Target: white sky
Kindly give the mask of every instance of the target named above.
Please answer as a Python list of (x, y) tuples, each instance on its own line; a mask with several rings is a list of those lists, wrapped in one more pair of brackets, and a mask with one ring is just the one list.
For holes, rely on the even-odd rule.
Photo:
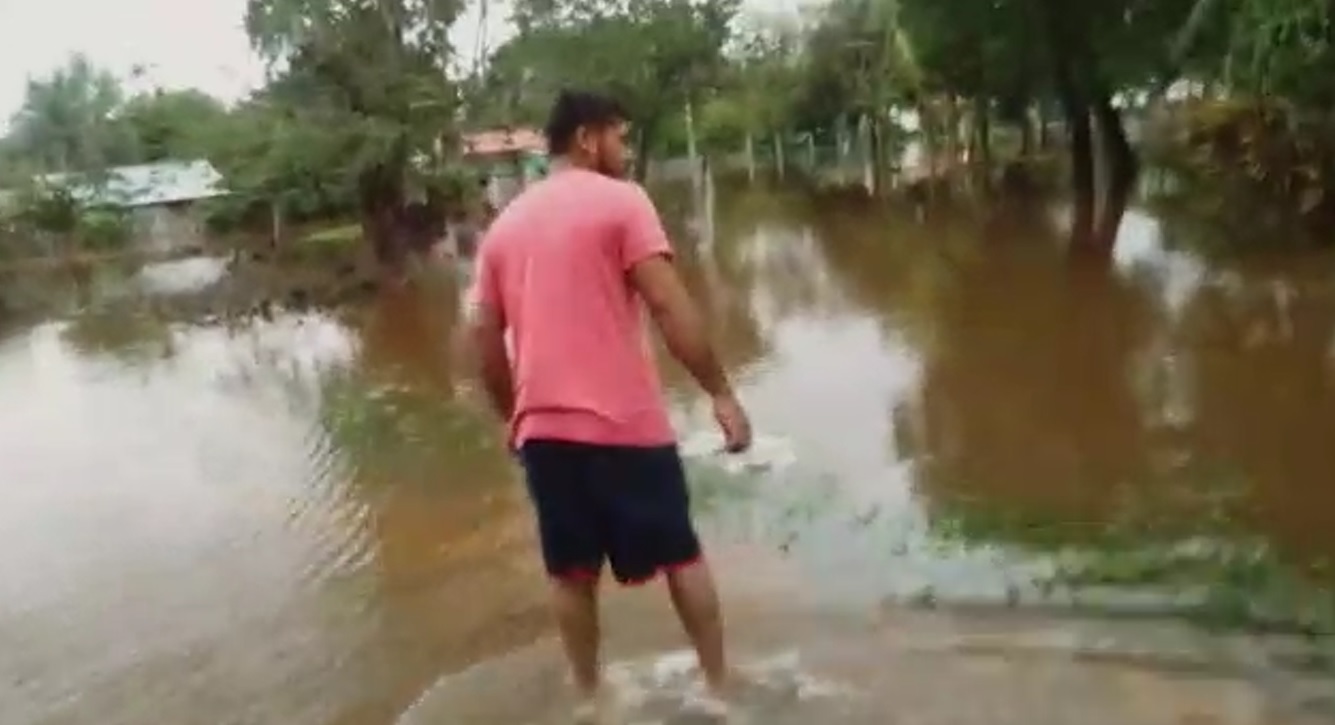
[[(264, 68), (251, 51), (242, 23), (246, 0), (0, 0), (0, 133), (21, 104), (28, 77), (47, 75), (77, 51), (86, 54), (94, 63), (126, 79), (137, 65), (146, 71), (139, 86), (173, 88), (195, 87), (228, 101), (239, 99), (262, 82)], [(456, 26), (455, 41), (463, 55), (471, 58), (479, 35), (479, 4), (470, 0), (470, 13)], [(493, 0), (482, 35), (493, 49), (507, 35), (508, 2)], [(794, 9), (810, 0), (746, 0), (748, 7), (766, 12)]]

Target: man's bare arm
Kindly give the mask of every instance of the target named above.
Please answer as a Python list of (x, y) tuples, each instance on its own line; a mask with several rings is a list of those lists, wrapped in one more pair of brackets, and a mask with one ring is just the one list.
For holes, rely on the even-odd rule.
[(510, 420), (514, 411), (514, 393), (512, 375), (505, 344), (505, 322), (499, 311), (486, 304), (478, 304), (472, 323), (472, 339), (477, 358), (479, 373), (490, 402), (496, 413), (505, 420)]
[(725, 373), (716, 356), (703, 318), (670, 259), (664, 255), (654, 255), (635, 264), (629, 272), (632, 284), (644, 301), (662, 335), (670, 353), (683, 365), (707, 394), (716, 399), (732, 396), (732, 391)]

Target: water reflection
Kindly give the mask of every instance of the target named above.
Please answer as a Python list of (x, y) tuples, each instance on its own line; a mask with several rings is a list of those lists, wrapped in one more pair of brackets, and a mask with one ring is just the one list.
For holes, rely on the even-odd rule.
[[(69, 347), (59, 324), (32, 330), (21, 345), (7, 347), (0, 377), (0, 456), (4, 469), (0, 521), (5, 540), (0, 552), (0, 637), (4, 638), (3, 682), (20, 684), (19, 693), (5, 695), (7, 715), (21, 721), (76, 719), (101, 711), (109, 722), (140, 722), (195, 710), (190, 698), (207, 694), (242, 719), (257, 716), (259, 707), (291, 715), (325, 706), (317, 701), (288, 700), (289, 710), (267, 695), (273, 683), (289, 678), (297, 687), (331, 662), (352, 630), (323, 630), (324, 597), (308, 588), (310, 562), (320, 560), (320, 539), (289, 525), (292, 501), (308, 501), (303, 421), (280, 395), (237, 397), (229, 384), (259, 363), (264, 350), (216, 329), (180, 335), (174, 357), (153, 361), (138, 375)], [(323, 329), (317, 318), (257, 333), (287, 350), (307, 350), (298, 328)], [(249, 670), (259, 652), (269, 663), (259, 671)], [(314, 518), (333, 513), (313, 504)], [(185, 680), (168, 675), (189, 672)]]
[(147, 265), (140, 273), (140, 280), (146, 290), (151, 293), (166, 295), (200, 291), (222, 280), (227, 271), (227, 260), (213, 257), (194, 257)]
[(359, 355), (353, 368), (324, 379), (319, 416), (327, 447), (321, 453), (345, 481), (347, 496), (357, 501), (363, 513), (361, 524), (366, 541), (366, 568), (375, 634), (361, 654), (365, 672), (379, 698), (356, 709), (356, 721), (381, 722), (391, 719), (444, 669), (463, 667), (475, 658), (531, 639), (546, 628), (542, 579), (531, 552), (533, 544), (526, 504), (513, 482), (510, 460), (499, 447), (498, 427), (484, 410), (455, 395), (460, 361), (451, 335), (459, 312), (453, 290), (404, 288), (390, 291), (367, 310), (359, 328)]
[(980, 257), (955, 269), (954, 292), (934, 314), (936, 343), (927, 361), (919, 396), (920, 439), (915, 442), (925, 460), (919, 482), (931, 501), (962, 497), (998, 498), (1023, 507), (1040, 507), (1069, 518), (1098, 518), (1124, 487), (1144, 483), (1150, 464), (1139, 404), (1131, 385), (1137, 353), (1149, 335), (1156, 311), (1121, 278), (1096, 265), (1074, 265), (1044, 247), (1027, 253), (993, 244)]
[[(786, 203), (719, 237), (717, 252), (756, 272), (749, 296), (756, 326), (770, 351), (749, 370), (746, 391), (761, 424), (797, 445), (803, 472), (756, 485), (749, 503), (725, 495), (722, 508), (749, 510), (730, 524), (803, 561), (802, 571), (838, 600), (930, 590), (933, 596), (1004, 598), (1053, 572), (1047, 552), (1104, 542), (1131, 529), (1167, 546), (1198, 537), (1279, 544), (1267, 567), (1319, 562), (1335, 550), (1330, 506), (1312, 506), (1335, 471), (1318, 437), (1330, 414), (1331, 287), (1312, 260), (1218, 262), (1162, 245), (1169, 232), (1141, 212), (1129, 212), (1113, 265), (1065, 256), (1061, 237), (1043, 210), (1012, 209), (1003, 214), (911, 216), (843, 204)], [(1236, 318), (1245, 298), (1260, 318), (1202, 332), (1201, 316)], [(742, 202), (723, 204), (722, 226)]]

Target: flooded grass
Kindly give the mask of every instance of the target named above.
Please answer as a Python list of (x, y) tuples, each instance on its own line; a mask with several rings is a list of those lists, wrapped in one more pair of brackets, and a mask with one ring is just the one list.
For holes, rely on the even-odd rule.
[(362, 240), (362, 231), (359, 224), (346, 224), (317, 230), (300, 237), (299, 244), (306, 245), (332, 247), (346, 249), (360, 244)]
[(1218, 629), (1328, 636), (1335, 634), (1335, 579), (1322, 561), (1300, 564), (1284, 559), (1264, 537), (1207, 526), (1190, 535), (1180, 519), (1161, 529), (1153, 521), (1127, 516), (1108, 522), (1070, 522), (1024, 512), (1001, 512), (986, 506), (954, 505), (933, 530), (945, 542), (964, 547), (1004, 544), (1046, 559), (1052, 570), (1031, 582), (1048, 597), (1060, 593), (1074, 601), (1148, 593), (1150, 611), (1183, 617), (1197, 624)]

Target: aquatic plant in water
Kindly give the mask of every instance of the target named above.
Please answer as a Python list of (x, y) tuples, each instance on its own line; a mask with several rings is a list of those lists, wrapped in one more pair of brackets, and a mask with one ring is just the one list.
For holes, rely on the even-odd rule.
[(1063, 591), (1075, 596), (1100, 592), (1144, 592), (1165, 603), (1165, 609), (1211, 627), (1297, 632), (1316, 635), (1335, 634), (1335, 576), (1322, 562), (1294, 563), (1269, 542), (1241, 525), (1238, 510), (1246, 491), (1237, 481), (1216, 480), (1212, 483), (1195, 482), (1184, 487), (1195, 492), (1191, 510), (1173, 507), (1152, 496), (1129, 496), (1112, 516), (1102, 521), (1074, 521), (1023, 510), (999, 508), (996, 502), (951, 501), (933, 523), (933, 536), (966, 547), (997, 541), (1042, 556), (1051, 563), (1050, 573), (1034, 583), (1046, 592)]

